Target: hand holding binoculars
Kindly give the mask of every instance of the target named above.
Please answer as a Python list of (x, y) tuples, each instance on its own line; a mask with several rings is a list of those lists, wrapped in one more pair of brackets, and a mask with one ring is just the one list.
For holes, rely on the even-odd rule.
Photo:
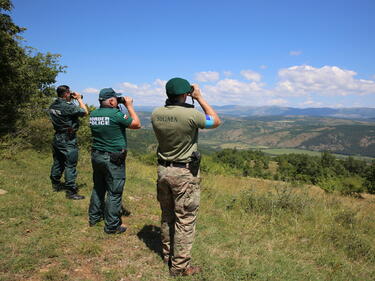
[(76, 92), (70, 92), (70, 97), (74, 99), (79, 99), (79, 98), (83, 99), (83, 95), (80, 94)]

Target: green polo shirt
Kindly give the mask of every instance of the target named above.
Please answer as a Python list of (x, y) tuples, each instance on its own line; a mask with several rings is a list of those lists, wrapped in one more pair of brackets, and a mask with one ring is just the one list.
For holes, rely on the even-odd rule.
[(90, 126), (92, 134), (92, 149), (109, 152), (117, 152), (127, 148), (126, 128), (131, 124), (133, 119), (122, 113), (119, 109), (115, 108), (100, 108), (91, 112), (90, 117)]
[(198, 128), (204, 129), (205, 125), (206, 119), (204, 114), (193, 108), (189, 108), (181, 106), (174, 105), (170, 106), (160, 107), (154, 110), (152, 114), (151, 120), (154, 131), (159, 144), (158, 147), (158, 158), (166, 161), (181, 162), (190, 162), (190, 157), (192, 153), (198, 149), (197, 145), (198, 139)]
[(85, 110), (79, 107), (73, 103), (69, 102), (62, 98), (58, 98), (50, 105), (48, 112), (54, 127), (56, 133), (67, 133), (68, 128), (73, 129), (73, 133), (77, 131), (79, 127), (79, 122), (78, 118), (85, 116)]

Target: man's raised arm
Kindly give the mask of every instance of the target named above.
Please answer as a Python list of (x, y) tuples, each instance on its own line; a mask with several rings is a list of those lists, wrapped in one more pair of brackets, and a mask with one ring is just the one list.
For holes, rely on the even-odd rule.
[(213, 120), (213, 125), (209, 128), (214, 128), (218, 127), (221, 123), (221, 121), (215, 110), (211, 107), (203, 97), (201, 93), (200, 89), (198, 85), (195, 84), (191, 86), (193, 86), (194, 90), (191, 95), (192, 98), (198, 101), (198, 102), (202, 108), (206, 115), (210, 116)]
[(131, 129), (140, 129), (141, 127), (141, 123), (139, 118), (137, 114), (134, 109), (133, 104), (133, 99), (130, 97), (124, 97), (125, 103), (126, 104), (124, 104), (128, 111), (131, 118), (133, 119), (131, 123), (128, 128)]

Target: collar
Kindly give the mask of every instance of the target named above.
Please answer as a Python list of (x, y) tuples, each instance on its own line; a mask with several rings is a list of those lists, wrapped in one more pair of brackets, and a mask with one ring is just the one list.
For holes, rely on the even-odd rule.
[(186, 103), (182, 103), (176, 102), (178, 103), (172, 103), (168, 98), (165, 103), (166, 108), (168, 106), (179, 106), (187, 108), (194, 108), (194, 105)]
[(70, 102), (68, 101), (64, 98), (58, 97), (56, 100), (56, 101), (62, 103), (60, 102), (71, 103), (71, 100)]

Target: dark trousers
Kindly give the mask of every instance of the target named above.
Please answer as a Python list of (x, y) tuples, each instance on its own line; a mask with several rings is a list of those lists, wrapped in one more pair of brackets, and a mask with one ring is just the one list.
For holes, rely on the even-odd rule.
[(122, 195), (125, 183), (125, 161), (122, 165), (117, 165), (111, 162), (109, 153), (102, 153), (94, 151), (92, 155), (93, 179), (94, 185), (90, 201), (89, 210), (89, 220), (90, 224), (94, 224), (100, 221), (104, 216), (105, 224), (105, 231), (111, 231), (116, 230), (117, 227), (121, 225), (121, 209)]
[(76, 168), (78, 159), (78, 149), (77, 142), (76, 138), (72, 139), (68, 139), (66, 135), (63, 134), (59, 135), (55, 135), (52, 146), (53, 158), (53, 164), (51, 170), (50, 178), (53, 185), (58, 185), (64, 172), (65, 183), (64, 188), (69, 192), (73, 194), (77, 192), (76, 180), (77, 176), (77, 172)]

